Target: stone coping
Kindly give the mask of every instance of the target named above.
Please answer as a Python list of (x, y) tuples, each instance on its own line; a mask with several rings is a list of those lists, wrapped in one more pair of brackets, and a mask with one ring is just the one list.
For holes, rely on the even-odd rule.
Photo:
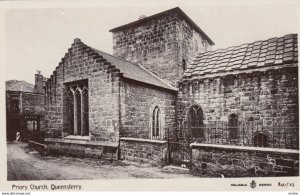
[(126, 137), (122, 137), (121, 136), (120, 141), (129, 141), (144, 142), (151, 143), (164, 144), (168, 142), (165, 140), (158, 140), (146, 139), (138, 138)]
[(88, 136), (81, 136), (69, 135), (63, 138), (66, 140), (68, 139), (69, 140), (80, 140), (89, 141), (90, 137)]
[(119, 146), (118, 142), (110, 142), (94, 141), (77, 140), (55, 139), (57, 138), (45, 138), (45, 142), (63, 143), (68, 144), (73, 144), (86, 145), (103, 146), (113, 147), (117, 147)]
[(204, 147), (214, 148), (223, 149), (241, 150), (248, 151), (266, 152), (286, 153), (295, 154), (299, 154), (299, 150), (286, 149), (274, 148), (270, 148), (254, 147), (244, 146), (226, 145), (209, 144), (193, 143), (189, 145), (191, 148)]

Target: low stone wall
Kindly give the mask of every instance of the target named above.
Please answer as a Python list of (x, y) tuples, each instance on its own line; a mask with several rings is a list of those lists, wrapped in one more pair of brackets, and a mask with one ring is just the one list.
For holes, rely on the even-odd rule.
[(142, 139), (136, 138), (120, 138), (120, 159), (134, 162), (141, 163), (150, 164), (156, 166), (161, 166), (167, 164), (168, 160), (168, 158), (167, 141), (159, 140)]
[(243, 177), (283, 176), (299, 176), (299, 151), (295, 150), (264, 148), (220, 145), (202, 144), (191, 144), (192, 152), (191, 169), (191, 173), (208, 177)]
[(97, 158), (102, 159), (111, 159), (118, 160), (118, 143), (104, 142), (99, 142), (76, 140), (55, 139), (53, 138), (46, 138), (45, 141), (45, 145), (46, 143), (50, 154), (77, 157)]

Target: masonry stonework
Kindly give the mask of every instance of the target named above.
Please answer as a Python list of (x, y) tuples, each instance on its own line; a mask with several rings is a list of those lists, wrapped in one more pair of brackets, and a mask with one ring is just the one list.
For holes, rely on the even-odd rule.
[(144, 139), (120, 138), (120, 159), (123, 160), (134, 162), (142, 164), (150, 164), (156, 166), (160, 166), (167, 165), (168, 163), (168, 152), (167, 141), (154, 140)]
[(162, 119), (161, 118), (162, 125), (162, 135), (161, 139), (166, 139), (167, 137), (175, 127), (175, 113), (176, 95), (176, 91), (171, 91), (157, 88), (134, 82), (124, 82), (124, 108), (121, 110), (124, 110), (121, 116), (122, 124), (121, 137), (132, 137), (137, 138), (150, 139), (152, 117), (153, 111), (156, 106), (160, 108)]
[(205, 144), (192, 144), (192, 149), (191, 172), (194, 174), (209, 177), (244, 177), (281, 176), (299, 176), (299, 154), (296, 150), (273, 149), (231, 146), (213, 145)]
[(180, 10), (175, 9), (173, 10), (167, 11), (168, 13), (146, 18), (111, 30), (113, 33), (113, 54), (118, 57), (136, 63), (141, 64), (156, 74), (161, 78), (166, 80), (174, 85), (179, 81), (187, 64), (190, 64), (192, 58), (198, 53), (199, 53), (211, 50), (213, 43), (195, 24)]
[(211, 121), (228, 121), (230, 114), (236, 114), (240, 122), (249, 122), (257, 124), (263, 127), (265, 131), (272, 131), (273, 124), (289, 124), (298, 122), (298, 70), (296, 66), (290, 68), (286, 68), (274, 70), (264, 70), (254, 71), (250, 73), (243, 73), (218, 77), (200, 78), (199, 80), (185, 81), (181, 82), (179, 91), (177, 107), (178, 111), (178, 125), (182, 126), (186, 125), (187, 113), (189, 108), (193, 105), (200, 105), (203, 111), (205, 125)]
[(118, 70), (89, 47), (83, 44), (79, 39), (75, 39), (75, 40), (68, 52), (62, 60), (54, 73), (47, 82), (46, 87), (46, 113), (47, 129), (53, 137), (63, 137), (72, 134), (72, 130), (70, 127), (68, 116), (68, 85), (73, 82), (88, 81), (88, 86), (89, 130), (92, 136), (92, 140), (107, 141), (117, 142), (118, 130), (114, 128), (118, 126), (118, 91), (119, 85)]

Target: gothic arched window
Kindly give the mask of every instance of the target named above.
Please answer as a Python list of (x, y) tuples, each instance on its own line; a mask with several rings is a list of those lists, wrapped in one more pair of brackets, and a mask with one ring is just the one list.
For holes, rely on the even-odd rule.
[(156, 106), (153, 111), (152, 116), (152, 124), (151, 137), (154, 139), (160, 139), (161, 137), (161, 115), (159, 107)]
[(203, 118), (203, 113), (201, 107), (197, 105), (195, 105), (191, 107), (188, 112), (188, 126), (189, 132), (192, 138), (204, 138)]
[(88, 136), (89, 134), (89, 120), (88, 116), (89, 112), (88, 107), (88, 84), (87, 80), (82, 80), (84, 81), (77, 81), (68, 85), (68, 113), (69, 123), (70, 133), (74, 135), (83, 136)]

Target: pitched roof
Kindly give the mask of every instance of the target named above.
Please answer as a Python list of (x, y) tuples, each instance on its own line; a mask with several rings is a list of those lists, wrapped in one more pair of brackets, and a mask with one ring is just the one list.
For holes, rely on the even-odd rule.
[(184, 78), (188, 78), (201, 77), (208, 75), (220, 73), (224, 73), (257, 68), (266, 67), (273, 68), (279, 65), (293, 65), (297, 67), (298, 57), (297, 34), (290, 34), (282, 37), (276, 38), (272, 38), (267, 40), (261, 41), (257, 41), (253, 43), (245, 44), (238, 46), (198, 54), (194, 59), (183, 75)]
[(175, 7), (175, 8), (170, 9), (154, 15), (149, 16), (127, 24), (111, 29), (109, 32), (114, 32), (128, 28), (144, 23), (153, 19), (172, 12), (176, 12), (182, 15), (185, 20), (198, 32), (206, 38), (211, 45), (214, 45), (214, 42), (207, 36), (205, 32), (187, 16), (179, 7)]
[(25, 81), (11, 80), (7, 81), (6, 82), (6, 91), (16, 91), (25, 92), (29, 92), (33, 93), (34, 89), (34, 85), (31, 84)]
[(92, 49), (94, 50), (105, 59), (113, 65), (114, 65), (119, 69), (122, 74), (123, 72), (123, 77), (133, 80), (149, 84), (156, 86), (174, 91), (178, 91), (176, 90), (178, 89), (172, 86), (162, 79), (157, 76), (153, 73), (142, 66), (137, 64), (132, 63), (122, 59), (116, 57), (96, 49)]

